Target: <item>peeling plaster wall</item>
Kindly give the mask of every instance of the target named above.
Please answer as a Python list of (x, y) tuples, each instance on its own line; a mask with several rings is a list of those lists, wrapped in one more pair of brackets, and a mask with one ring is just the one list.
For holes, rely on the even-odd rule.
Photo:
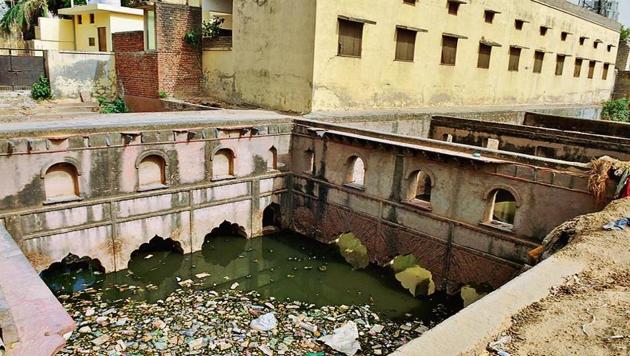
[[(552, 6), (565, 2), (554, 1), (550, 6), (543, 4), (549, 2), (489, 0), (470, 1), (461, 5), (457, 16), (448, 15), (446, 0), (421, 0), (412, 7), (398, 0), (376, 1), (354, 0), (319, 0), (317, 6), (313, 84), (313, 111), (388, 108), (481, 105), (598, 103), (610, 97), (614, 83), (614, 72), (611, 67), (607, 80), (602, 79), (602, 63), (616, 63), (617, 46), (607, 53), (607, 44), (617, 45), (619, 40), (618, 30), (613, 30), (591, 21), (591, 17), (577, 17), (571, 14), (575, 9), (560, 12)], [(337, 19), (339, 15), (369, 20), (377, 23), (364, 25), (361, 58), (338, 57), (338, 28)], [(426, 29), (428, 33), (417, 33), (414, 62), (394, 61), (397, 25)], [(442, 33), (450, 33), (467, 37), (458, 41), (456, 66), (440, 65)], [(490, 69), (477, 69), (479, 41), (483, 38), (498, 43), (503, 47), (493, 47)], [(581, 78), (573, 78), (573, 64), (576, 56), (599, 61), (596, 66), (594, 79), (587, 79), (588, 63), (583, 64)], [(511, 45), (528, 47), (522, 51), (519, 72), (508, 72), (508, 52)], [(551, 52), (545, 55), (541, 74), (532, 73), (535, 49)], [(562, 76), (555, 76), (556, 55), (561, 53), (573, 55), (567, 58)], [(484, 23), (485, 9), (498, 11), (492, 24)], [(528, 20), (521, 32), (514, 29), (514, 19)], [(542, 24), (551, 27), (546, 36), (541, 36), (538, 29)], [(584, 46), (579, 45), (578, 36), (589, 36)], [(560, 31), (570, 32), (567, 41), (561, 41)], [(603, 41), (596, 50), (592, 47), (595, 38)]]
[[(244, 134), (238, 129), (225, 131), (215, 127), (193, 130), (145, 130), (125, 141), (125, 134), (118, 132), (105, 132), (70, 136), (60, 142), (39, 136), (0, 141), (0, 170), (15, 171), (0, 187), (0, 208), (8, 229), (26, 254), (40, 271), (71, 253), (99, 259), (108, 272), (127, 268), (131, 252), (156, 235), (178, 241), (186, 253), (190, 253), (201, 249), (205, 236), (225, 220), (243, 227), (249, 237), (262, 235), (262, 212), (270, 204), (286, 201), (288, 173), (291, 124), (266, 125), (256, 121), (258, 131), (254, 134)], [(77, 167), (80, 198), (72, 202), (51, 204), (46, 201), (43, 174), (50, 165), (59, 162), (69, 162)], [(159, 154), (166, 158), (166, 188), (139, 192), (137, 161), (146, 154)], [(233, 179), (212, 180), (212, 156), (217, 148), (229, 148), (236, 154)], [(267, 162), (271, 146), (277, 150), (280, 170), (269, 170)]]
[[(324, 242), (330, 242), (343, 233), (352, 232), (366, 245), (371, 261), (384, 264), (396, 256), (413, 253), (433, 274), (438, 286), (454, 290), (463, 283), (488, 283), (497, 288), (512, 278), (528, 260), (527, 252), (537, 246), (551, 229), (575, 216), (600, 209), (588, 191), (586, 169), (562, 167), (542, 167), (535, 164), (468, 162), (466, 158), (453, 160), (430, 151), (416, 152), (413, 148), (403, 149), (381, 142), (370, 142), (370, 138), (352, 139), (340, 139), (333, 134), (321, 137), (306, 130), (307, 126), (297, 125), (292, 143), (294, 175), (292, 187), (294, 217), (291, 225), (294, 230)], [(489, 194), (494, 188), (507, 188), (516, 193), (519, 204), (513, 230), (508, 232), (484, 224), (490, 201)], [(409, 203), (405, 200), (410, 173), (419, 169), (431, 175), (433, 185), (429, 209)], [(364, 188), (360, 189), (345, 184), (348, 158), (356, 154), (365, 159), (366, 172)], [(316, 167), (311, 173), (301, 154), (308, 150), (314, 151)], [(373, 133), (371, 138), (387, 141), (389, 135)], [(452, 144), (441, 144), (441, 148), (459, 150)], [(414, 139), (406, 139), (404, 143), (413, 144)], [(425, 141), (414, 141), (419, 145), (426, 145)], [(361, 134), (357, 129), (348, 133)], [(324, 129), (328, 125), (314, 125)], [(484, 151), (483, 156), (493, 156)]]
[(85, 91), (90, 93), (94, 96), (114, 97), (117, 93), (116, 85), (116, 72), (114, 55), (110, 53), (78, 52), (63, 52), (48, 50), (46, 56), (46, 61), (48, 68), (48, 73), (54, 97), (61, 98), (75, 98), (79, 97), (80, 92)]
[(233, 7), (233, 45), (231, 51), (213, 50), (203, 52), (203, 65), (205, 90), (208, 95), (232, 102), (256, 105), (276, 109), (300, 112), (309, 112), (311, 108), (313, 63), (313, 55), (315, 39), (315, 0), (265, 0), (259, 1), (235, 0)]

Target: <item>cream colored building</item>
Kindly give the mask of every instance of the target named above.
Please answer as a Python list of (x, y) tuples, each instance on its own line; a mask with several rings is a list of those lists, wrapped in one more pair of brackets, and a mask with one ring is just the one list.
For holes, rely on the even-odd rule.
[(143, 10), (119, 6), (121, 2), (109, 1), (107, 3), (101, 2), (91, 2), (86, 5), (81, 5), (58, 10), (59, 15), (71, 17), (71, 19), (51, 18), (39, 18), (34, 43), (34, 47), (38, 49), (71, 50), (90, 52), (112, 52), (112, 33), (144, 30)]
[(561, 0), (343, 0), (270, 0), (265, 2), (240, 0), (227, 1), (206, 0), (201, 4), (204, 17), (209, 18), (214, 13), (230, 13), (232, 38), (204, 48), (203, 63), (207, 94), (222, 99), (299, 112), (335, 110), (410, 108), (441, 106), (465, 106), (598, 103), (610, 97), (614, 82), (614, 67), (619, 39), (620, 24)]

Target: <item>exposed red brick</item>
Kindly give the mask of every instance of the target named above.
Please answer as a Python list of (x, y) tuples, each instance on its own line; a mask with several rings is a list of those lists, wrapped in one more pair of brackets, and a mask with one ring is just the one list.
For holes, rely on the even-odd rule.
[(184, 38), (186, 33), (191, 32), (200, 33), (201, 17), (201, 9), (184, 5), (166, 4), (157, 2), (155, 6), (156, 14), (156, 50), (144, 52), (144, 31), (125, 32), (113, 34), (113, 46), (116, 58), (116, 68), (122, 92), (126, 95), (151, 98), (158, 98), (159, 92), (163, 91), (174, 97), (200, 93), (202, 77), (201, 52), (200, 45), (194, 46), (187, 43)]

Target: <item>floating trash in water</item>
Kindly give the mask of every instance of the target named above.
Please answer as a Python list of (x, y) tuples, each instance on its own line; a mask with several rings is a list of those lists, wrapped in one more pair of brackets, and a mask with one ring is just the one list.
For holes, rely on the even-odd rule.
[[(189, 289), (180, 289), (155, 304), (126, 300), (115, 303), (102, 302), (100, 291), (94, 294), (77, 292), (64, 301), (64, 305), (80, 327), (78, 331), (69, 335), (67, 345), (60, 351), (60, 355), (91, 354), (102, 354), (104, 350), (115, 350), (119, 354), (154, 354), (166, 349), (173, 355), (192, 353), (201, 354), (256, 354), (319, 355), (332, 354), (336, 351), (349, 355), (355, 354), (362, 345), (364, 354), (388, 354), (417, 336), (417, 330), (429, 329), (421, 322), (416, 320), (401, 324), (394, 321), (381, 319), (368, 305), (346, 306), (318, 306), (297, 301), (280, 302), (272, 298), (265, 299), (255, 292), (246, 293), (236, 290), (229, 290), (221, 292)], [(166, 315), (166, 311), (177, 311)]]
[(149, 259), (153, 257), (155, 255), (150, 254), (146, 256), (145, 255), (144, 259)]

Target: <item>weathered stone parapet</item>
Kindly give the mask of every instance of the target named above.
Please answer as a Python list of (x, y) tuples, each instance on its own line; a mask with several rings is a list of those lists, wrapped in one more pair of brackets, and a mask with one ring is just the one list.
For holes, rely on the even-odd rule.
[(61, 349), (65, 343), (64, 335), (72, 331), (76, 325), (59, 302), (40, 278), (4, 226), (0, 224), (0, 252), (2, 256), (0, 263), (0, 327), (3, 332), (3, 340), (6, 346), (8, 355), (52, 355)]

